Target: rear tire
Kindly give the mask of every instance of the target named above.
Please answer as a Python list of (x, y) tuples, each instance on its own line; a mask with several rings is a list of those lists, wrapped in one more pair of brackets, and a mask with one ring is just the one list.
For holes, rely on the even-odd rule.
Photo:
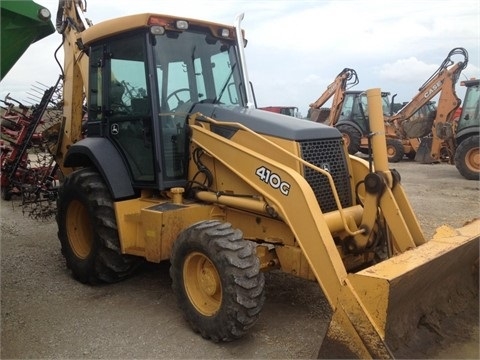
[(386, 140), (387, 152), (388, 162), (395, 163), (401, 161), (405, 154), (403, 145), (400, 140), (388, 138)]
[(356, 154), (359, 151), (360, 147), (361, 133), (356, 129), (352, 126), (348, 125), (340, 125), (336, 127), (342, 134), (345, 142), (348, 149), (348, 153), (354, 155), (352, 154)]
[(99, 173), (89, 168), (85, 168), (74, 172), (65, 178), (63, 185), (59, 188), (57, 203), (57, 213), (58, 235), (61, 245), (62, 253), (66, 260), (66, 265), (72, 272), (73, 277), (83, 283), (97, 284), (102, 282), (113, 283), (126, 278), (135, 270), (140, 261), (140, 258), (122, 254), (121, 251), (112, 199), (108, 189)]
[(244, 240), (241, 231), (232, 229), (230, 224), (212, 220), (197, 223), (183, 231), (173, 245), (171, 259), (170, 273), (172, 280), (172, 287), (180, 308), (194, 331), (200, 333), (204, 338), (216, 341), (230, 341), (241, 337), (254, 325), (258, 318), (264, 302), (264, 275), (260, 271), (260, 266), (254, 244)]
[(465, 139), (459, 144), (455, 152), (455, 164), (458, 170), (462, 176), (469, 180), (480, 180), (480, 144), (479, 146), (480, 138), (478, 135), (475, 135)]

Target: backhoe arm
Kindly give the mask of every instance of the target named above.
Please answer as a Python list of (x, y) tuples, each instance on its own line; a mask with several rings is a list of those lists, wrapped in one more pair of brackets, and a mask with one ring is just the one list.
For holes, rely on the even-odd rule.
[[(431, 155), (433, 159), (438, 160), (440, 156), (440, 150), (444, 140), (453, 153), (453, 130), (451, 121), (456, 110), (460, 105), (461, 101), (456, 94), (455, 87), (462, 70), (468, 65), (468, 54), (466, 50), (462, 48), (454, 48), (436, 71), (420, 88), (416, 96), (398, 112), (385, 120), (393, 124), (403, 137), (408, 138), (415, 138), (424, 136), (418, 132), (418, 125), (409, 120), (419, 109), (440, 93), (436, 112), (432, 127), (433, 137), (431, 148)], [(464, 60), (454, 64), (452, 57), (455, 55), (462, 55)], [(429, 119), (424, 119), (421, 121), (429, 121)]]
[[(396, 121), (400, 126), (405, 121), (406, 121), (423, 106), (429, 102), (434, 96), (441, 92), (443, 96), (445, 100), (450, 99), (453, 104), (457, 105), (458, 99), (455, 92), (455, 85), (461, 73), (468, 63), (468, 54), (464, 48), (454, 48), (449, 54), (432, 76), (420, 87), (418, 92), (409, 103), (408, 103), (394, 115), (387, 120), (392, 121)], [(465, 58), (462, 62), (453, 63), (452, 56), (460, 54)]]
[(82, 138), (82, 121), (84, 113), (85, 89), (88, 89), (88, 57), (82, 44), (81, 35), (88, 25), (88, 21), (82, 16), (86, 9), (83, 0), (59, 0), (59, 4), (56, 23), (57, 30), (63, 37), (64, 58), (63, 79), (63, 119), (59, 133), (58, 141), (55, 153), (57, 162), (60, 166), (63, 173), (72, 171), (63, 167), (63, 159), (69, 146)]
[(330, 111), (328, 125), (333, 126), (336, 122), (344, 100), (344, 93), (347, 89), (352, 87), (359, 83), (359, 79), (355, 70), (346, 68), (339, 73), (335, 79), (327, 88), (321, 96), (313, 103), (309, 105), (311, 113), (310, 117), (312, 121), (317, 121), (318, 113), (316, 110), (320, 108), (333, 96), (332, 105)]

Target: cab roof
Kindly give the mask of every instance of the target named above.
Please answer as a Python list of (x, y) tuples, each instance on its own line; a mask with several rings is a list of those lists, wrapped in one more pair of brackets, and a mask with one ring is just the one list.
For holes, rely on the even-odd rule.
[(177, 20), (186, 20), (190, 25), (205, 27), (210, 29), (211, 35), (219, 37), (219, 30), (226, 28), (230, 30), (230, 40), (236, 39), (235, 29), (233, 26), (210, 22), (201, 20), (162, 14), (148, 13), (141, 14), (131, 15), (107, 20), (92, 26), (83, 31), (81, 35), (82, 41), (84, 45), (88, 45), (105, 38), (113, 36), (132, 30), (148, 27), (154, 25), (164, 26), (166, 30), (177, 30), (175, 24)]

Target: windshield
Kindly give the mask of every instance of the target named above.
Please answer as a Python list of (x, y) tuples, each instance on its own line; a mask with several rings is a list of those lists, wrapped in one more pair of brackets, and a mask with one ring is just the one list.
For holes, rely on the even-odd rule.
[[(187, 103), (191, 105), (197, 102), (208, 102), (229, 105), (244, 105), (240, 69), (237, 59), (235, 43), (213, 37), (208, 33), (191, 30), (181, 32), (168, 33), (155, 36), (154, 53), (154, 58), (157, 74), (159, 102), (163, 112), (174, 111), (182, 105)], [(181, 43), (181, 48), (177, 45)]]
[[(390, 104), (389, 97), (386, 95), (382, 95), (382, 105), (383, 115), (385, 116), (389, 116), (390, 114)], [(368, 100), (366, 95), (362, 95), (361, 98), (361, 105), (366, 116), (368, 113)], [(354, 110), (354, 111), (358, 111), (359, 115), (361, 113), (359, 108)]]
[[(345, 121), (351, 119), (363, 119), (363, 116), (368, 114), (368, 103), (366, 94), (360, 93), (350, 93), (345, 95), (345, 99), (342, 106), (342, 111), (339, 117), (339, 121)], [(382, 95), (382, 108), (384, 116), (388, 116), (390, 113), (390, 106), (389, 97), (386, 95)]]

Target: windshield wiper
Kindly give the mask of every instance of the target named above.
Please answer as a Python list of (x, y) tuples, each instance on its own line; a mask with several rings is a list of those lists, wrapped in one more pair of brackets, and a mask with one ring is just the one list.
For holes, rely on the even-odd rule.
[(218, 103), (221, 98), (222, 98), (223, 94), (227, 87), (233, 74), (235, 68), (237, 64), (236, 63), (232, 66), (231, 71), (223, 86), (218, 96), (214, 99), (213, 103), (215, 104)]

